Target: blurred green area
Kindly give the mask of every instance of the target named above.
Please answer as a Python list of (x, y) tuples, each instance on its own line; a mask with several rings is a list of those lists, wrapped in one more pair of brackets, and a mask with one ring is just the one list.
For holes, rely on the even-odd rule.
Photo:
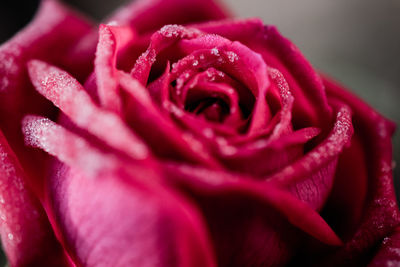
[[(248, 1), (226, 0), (224, 1), (239, 17), (261, 17), (266, 24), (276, 24), (283, 34), (293, 40), (315, 67), (339, 81), (346, 86), (387, 117), (400, 125), (400, 111), (399, 107), (400, 91), (400, 0), (383, 0), (379, 1), (371, 0), (305, 0), (301, 1), (283, 0), (256, 0)], [(27, 23), (33, 15), (39, 0), (23, 1), (17, 1), (3, 0), (0, 6), (0, 42), (4, 41)], [(80, 10), (98, 20), (126, 1), (122, 0), (64, 0)], [(400, 130), (394, 135), (394, 161), (400, 163)], [(394, 169), (395, 185), (399, 196), (400, 188), (400, 167)], [(0, 255), (0, 266), (6, 265), (4, 255)]]

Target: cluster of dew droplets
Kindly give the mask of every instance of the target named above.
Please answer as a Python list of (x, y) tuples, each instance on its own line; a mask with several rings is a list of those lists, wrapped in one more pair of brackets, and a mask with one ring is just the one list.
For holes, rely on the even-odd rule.
[(171, 25), (166, 25), (161, 28), (158, 32), (159, 33), (163, 36), (167, 38), (179, 38), (177, 37), (184, 38), (193, 38), (202, 34), (199, 30), (193, 28), (185, 27), (181, 25), (173, 24), (169, 24)]

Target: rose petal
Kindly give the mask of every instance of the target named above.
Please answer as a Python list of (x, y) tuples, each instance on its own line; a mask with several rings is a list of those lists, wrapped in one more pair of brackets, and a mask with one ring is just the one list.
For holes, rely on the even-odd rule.
[(24, 130), (27, 142), (31, 145), (42, 148), (67, 164), (55, 163), (53, 167), (54, 174), (50, 176), (48, 192), (51, 215), (61, 235), (63, 243), (68, 249), (76, 264), (88, 266), (120, 266), (141, 266), (146, 263), (152, 266), (164, 266), (168, 263), (172, 266), (214, 266), (212, 254), (206, 231), (199, 216), (194, 209), (176, 194), (172, 194), (159, 184), (156, 169), (122, 161), (112, 154), (104, 154), (92, 147), (83, 139), (46, 119), (31, 116), (24, 119)]
[(131, 71), (131, 76), (139, 80), (143, 85), (147, 84), (151, 68), (155, 62), (156, 58), (159, 54), (161, 52), (174, 44), (183, 38), (194, 38), (201, 34), (199, 31), (189, 28), (184, 27), (179, 25), (166, 25), (158, 31), (153, 34), (150, 39), (150, 44), (146, 51), (137, 59), (134, 66)]
[(232, 42), (226, 39), (216, 35), (206, 35), (193, 39), (180, 41), (180, 46), (182, 50), (189, 54), (202, 49), (211, 49), (211, 53), (215, 55), (220, 60), (218, 68), (224, 72), (235, 78), (247, 86), (253, 93), (256, 99), (255, 107), (253, 111), (251, 123), (249, 127), (248, 134), (251, 135), (255, 131), (264, 127), (270, 118), (270, 113), (267, 105), (266, 104), (266, 93), (269, 85), (269, 81), (267, 71), (267, 67), (261, 56), (239, 42)]
[(127, 27), (122, 27), (112, 26), (101, 24), (99, 30), (99, 40), (96, 53), (95, 68), (96, 82), (101, 105), (108, 109), (118, 113), (121, 112), (121, 108), (120, 97), (118, 91), (117, 69), (116, 68), (117, 53), (126, 45), (130, 42), (133, 37), (133, 33), (131, 29)]
[[(182, 159), (203, 164), (219, 168), (218, 163), (213, 160), (204, 146), (193, 137), (183, 133), (155, 107), (146, 89), (135, 79), (125, 73), (120, 72), (120, 80), (121, 88), (127, 92), (127, 119), (138, 134), (146, 138), (147, 144), (152, 147), (154, 152), (161, 156), (170, 158)], [(164, 137), (161, 140), (160, 136)]]
[(67, 258), (62, 248), (55, 237), (45, 212), (39, 201), (30, 190), (26, 183), (26, 176), (19, 163), (17, 158), (11, 149), (2, 133), (0, 131), (0, 180), (1, 184), (0, 191), (0, 219), (2, 244), (9, 262), (13, 266), (69, 266)]
[(276, 140), (266, 140), (260, 139), (241, 146), (229, 146), (228, 147), (221, 146), (218, 156), (225, 166), (228, 166), (231, 170), (240, 172), (244, 174), (252, 175), (258, 178), (264, 177), (275, 173), (279, 173), (279, 170), (287, 166), (303, 156), (304, 146), (305, 143), (317, 135), (320, 131), (315, 128), (304, 128), (304, 129), (282, 136)]
[(400, 230), (397, 226), (389, 236), (384, 238), (381, 244), (377, 253), (372, 260), (368, 265), (368, 267), (392, 266), (396, 266), (400, 264), (400, 252), (399, 254), (400, 246)]
[(139, 0), (122, 7), (115, 12), (108, 20), (111, 21), (115, 21), (122, 25), (131, 25), (137, 32), (142, 33), (156, 30), (167, 24), (186, 24), (201, 21), (217, 20), (228, 17), (229, 13), (226, 8), (223, 7), (212, 0), (194, 0), (190, 1), (182, 0)]
[[(342, 243), (322, 218), (304, 202), (300, 201), (289, 193), (263, 182), (257, 182), (248, 177), (244, 177), (223, 172), (210, 171), (206, 169), (180, 165), (163, 165), (170, 181), (190, 194), (196, 201), (206, 215), (211, 228), (213, 238), (216, 242), (219, 261), (225, 264), (229, 263), (233, 266), (241, 266), (248, 263), (266, 264), (266, 262), (273, 262), (281, 264), (287, 259), (290, 247), (296, 244), (299, 236), (293, 233), (293, 229), (287, 222), (299, 228), (323, 242), (333, 245), (338, 245)], [(257, 233), (256, 238), (251, 235)], [(286, 219), (279, 217), (283, 215)]]
[(83, 87), (72, 77), (64, 71), (40, 61), (32, 60), (28, 65), (29, 75), (37, 91), (50, 100), (75, 122), (78, 126), (88, 130), (91, 133), (118, 150), (126, 153), (134, 159), (144, 159), (150, 156), (149, 152), (145, 144), (128, 129), (123, 121), (115, 114), (97, 107), (86, 93)]
[(265, 179), (270, 183), (276, 184), (290, 189), (298, 198), (306, 202), (315, 209), (319, 210), (325, 202), (331, 190), (333, 182), (335, 168), (338, 157), (345, 146), (349, 144), (353, 131), (351, 119), (351, 112), (347, 106), (342, 106), (338, 112), (336, 122), (330, 134), (324, 141), (311, 151), (297, 161), (271, 176)]
[(296, 128), (300, 128), (310, 126), (315, 126), (321, 128), (326, 128), (331, 121), (332, 113), (326, 98), (324, 86), (319, 76), (297, 48), (287, 39), (280, 35), (274, 26), (264, 26), (262, 21), (258, 19), (249, 19), (247, 20), (229, 20), (192, 25), (202, 31), (220, 35), (232, 41), (236, 40), (247, 46), (253, 50), (261, 54), (268, 65), (279, 70), (284, 76), (287, 81), (295, 99), (294, 106), (294, 120)]
[(130, 185), (121, 181), (125, 179), (132, 179), (121, 173), (111, 174), (95, 177), (88, 177), (73, 169), (55, 165), (55, 172), (50, 181), (50, 197), (56, 220), (64, 235), (66, 244), (77, 264), (87, 266), (187, 266), (215, 266), (206, 231), (199, 216), (192, 207), (186, 204), (184, 199), (180, 199), (176, 194), (172, 194), (157, 186), (148, 187), (141, 185)]
[[(327, 78), (323, 78), (330, 99), (334, 99), (342, 101), (351, 106), (354, 116), (354, 124), (355, 130), (359, 135), (362, 146), (365, 151), (368, 176), (367, 198), (364, 204), (364, 210), (362, 218), (358, 225), (357, 231), (352, 235), (351, 239), (346, 242), (344, 247), (335, 253), (323, 263), (327, 266), (337, 266), (344, 262), (353, 263), (357, 263), (362, 257), (369, 253), (370, 249), (380, 240), (389, 235), (395, 226), (399, 225), (400, 218), (394, 190), (391, 164), (392, 164), (391, 136), (394, 130), (394, 125), (383, 117), (362, 101), (353, 95), (346, 91), (340, 86)], [(335, 214), (335, 211), (331, 209), (325, 212)], [(348, 198), (348, 195), (342, 194), (343, 197)], [(352, 199), (347, 200), (351, 203)]]
[(42, 155), (28, 150), (23, 146), (23, 139), (20, 129), (20, 122), (25, 113), (34, 113), (51, 115), (55, 110), (31, 87), (26, 71), (26, 62), (33, 57), (56, 63), (65, 67), (80, 78), (84, 78), (89, 72), (92, 55), (88, 54), (82, 54), (78, 57), (71, 52), (78, 41), (91, 31), (91, 25), (83, 19), (57, 1), (46, 0), (41, 2), (38, 12), (33, 20), (29, 25), (0, 47), (0, 126), (21, 163), (29, 175), (28, 182), (34, 191), (40, 196), (42, 186), (41, 163)]

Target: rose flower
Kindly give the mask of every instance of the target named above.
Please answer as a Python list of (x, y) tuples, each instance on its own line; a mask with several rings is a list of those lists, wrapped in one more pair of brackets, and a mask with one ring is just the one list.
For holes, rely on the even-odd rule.
[(0, 48), (0, 214), (2, 243), (11, 266), (178, 266), (182, 267), (233, 266), (393, 266), (400, 263), (399, 215), (392, 180), (391, 136), (395, 128), (393, 124), (339, 85), (316, 72), (296, 47), (273, 26), (266, 26), (258, 19), (232, 19), (226, 9), (209, 0), (141, 0), (123, 7), (98, 27), (55, 0), (43, 0), (36, 16), (30, 24)]

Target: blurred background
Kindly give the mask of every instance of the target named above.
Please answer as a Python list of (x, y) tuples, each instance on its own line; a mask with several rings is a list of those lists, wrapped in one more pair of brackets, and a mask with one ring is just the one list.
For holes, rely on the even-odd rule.
[[(304, 0), (300, 1), (286, 0), (225, 0), (226, 5), (239, 17), (261, 17), (266, 24), (275, 24), (285, 36), (290, 38), (302, 51), (315, 67), (340, 81), (383, 114), (400, 125), (400, 0), (334, 0)], [(29, 22), (38, 6), (39, 0), (2, 0), (0, 7), (0, 43), (5, 41)], [(113, 10), (127, 1), (121, 0), (63, 0), (87, 15), (98, 21)], [(400, 163), (400, 129), (394, 137), (395, 150), (394, 155), (396, 162)], [(395, 184), (399, 196), (400, 192), (400, 166), (395, 169)], [(4, 257), (0, 265), (4, 266)]]

